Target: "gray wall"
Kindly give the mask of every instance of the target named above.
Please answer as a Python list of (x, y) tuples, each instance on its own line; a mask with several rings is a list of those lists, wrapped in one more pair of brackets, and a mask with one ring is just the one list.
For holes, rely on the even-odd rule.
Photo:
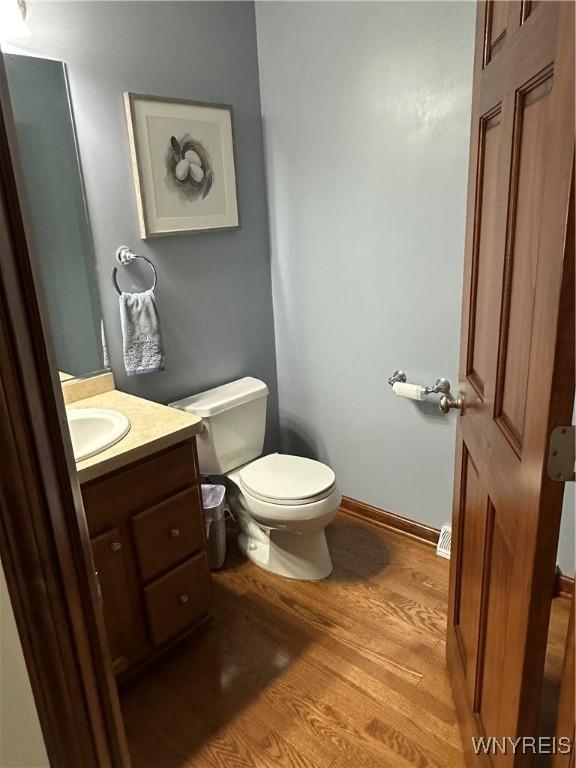
[[(457, 380), (475, 9), (473, 3), (260, 2), (256, 4), (261, 93), (269, 199), (282, 449), (317, 456), (334, 466), (344, 494), (437, 527), (451, 517), (455, 418), (393, 396), (385, 381), (395, 368), (404, 367), (412, 381), (431, 384), (439, 374)], [(557, 562), (565, 573), (574, 573), (574, 486), (567, 486)]]
[[(162, 403), (250, 373), (263, 379), (270, 386), (269, 445), (275, 444), (277, 429), (276, 372), (262, 145), (254, 5), (246, 2), (49, 2), (36, 4), (29, 20), (32, 36), (18, 44), (22, 51), (63, 60), (67, 65), (94, 240), (103, 310), (113, 367), (119, 388)], [(122, 91), (130, 91), (233, 104), (234, 110), (237, 170), (242, 227), (239, 231), (160, 238), (143, 242), (139, 238)], [(128, 244), (154, 260), (158, 271), (157, 297), (166, 347), (166, 372), (127, 378), (123, 371), (117, 297), (109, 277), (117, 245)], [(123, 284), (128, 291), (132, 285), (126, 269)], [(142, 270), (142, 280), (150, 280), (147, 272)]]
[(575, 551), (575, 490), (574, 483), (567, 483), (565, 486), (563, 510), (558, 551), (558, 564), (563, 573), (570, 576), (574, 575), (576, 554)]
[(40, 268), (58, 368), (62, 371), (76, 375), (83, 375), (103, 368), (101, 333), (101, 317), (95, 271), (93, 249), (77, 153), (64, 65), (60, 62), (25, 56), (6, 55), (5, 62), (29, 209), (32, 214), (33, 233), (40, 258)]
[(276, 2), (256, 4), (261, 92), (269, 200), (281, 431), (284, 450), (316, 454), (335, 468), (343, 493), (437, 527), (451, 518), (455, 416), (444, 417), (392, 394), (386, 380), (396, 367), (404, 368), (414, 382), (431, 383), (441, 375), (457, 380), (475, 8), (469, 3)]

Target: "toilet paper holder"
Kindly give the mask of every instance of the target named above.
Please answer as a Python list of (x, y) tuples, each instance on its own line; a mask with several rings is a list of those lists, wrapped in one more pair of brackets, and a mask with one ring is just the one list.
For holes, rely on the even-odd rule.
[[(427, 395), (434, 394), (438, 394), (449, 395), (451, 386), (449, 380), (443, 377), (438, 378), (433, 386), (428, 386), (424, 387), (423, 394)], [(406, 373), (398, 368), (389, 378), (388, 382), (391, 387), (396, 382), (405, 383), (407, 382)]]

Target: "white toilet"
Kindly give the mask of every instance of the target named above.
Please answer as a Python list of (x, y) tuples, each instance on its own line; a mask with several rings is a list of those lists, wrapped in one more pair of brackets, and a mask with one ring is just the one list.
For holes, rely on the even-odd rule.
[(241, 549), (252, 562), (269, 571), (292, 579), (315, 580), (327, 577), (333, 571), (324, 529), (334, 518), (341, 500), (333, 471), (322, 463), (305, 458), (277, 453), (261, 457), (265, 433), (268, 387), (262, 382), (250, 376), (172, 403), (174, 407), (195, 413), (203, 418), (203, 430), (197, 438), (200, 471), (202, 475), (224, 475), (228, 480), (230, 506), (239, 520), (241, 531), (239, 542)]

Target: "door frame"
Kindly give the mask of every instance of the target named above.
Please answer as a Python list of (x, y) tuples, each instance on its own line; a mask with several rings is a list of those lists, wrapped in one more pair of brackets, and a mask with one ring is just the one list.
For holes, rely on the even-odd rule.
[(0, 54), (0, 457), (0, 556), (50, 764), (62, 768), (127, 768), (130, 764), (113, 673), (98, 607), (100, 602), (79, 484), (66, 423), (66, 414), (46, 323), (42, 296), (35, 276), (33, 247), (16, 149), (16, 137), (3, 61)]

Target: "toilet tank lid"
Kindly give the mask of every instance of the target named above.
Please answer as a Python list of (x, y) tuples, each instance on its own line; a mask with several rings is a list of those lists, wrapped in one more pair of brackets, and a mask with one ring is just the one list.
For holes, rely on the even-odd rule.
[(264, 382), (252, 377), (245, 377), (177, 401), (170, 403), (171, 406), (185, 411), (192, 412), (204, 418), (210, 417), (229, 409), (268, 395), (268, 387)]

